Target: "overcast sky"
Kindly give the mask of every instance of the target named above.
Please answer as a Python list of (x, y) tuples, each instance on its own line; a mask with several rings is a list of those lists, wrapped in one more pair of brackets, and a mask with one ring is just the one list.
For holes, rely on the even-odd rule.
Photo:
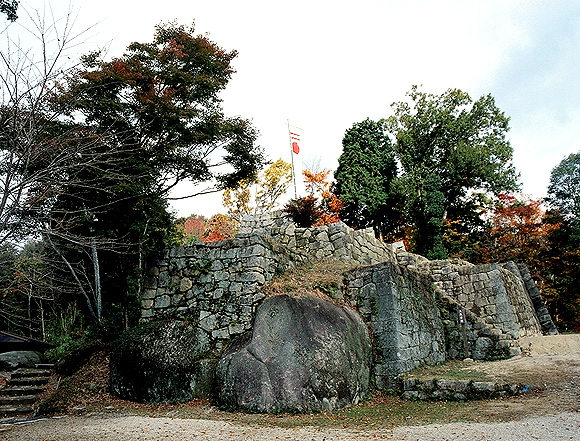
[[(250, 118), (261, 134), (259, 142), (269, 158), (291, 161), (286, 121), (302, 129), (301, 152), (297, 157), (306, 167), (318, 163), (324, 168), (336, 169), (344, 132), (353, 124), (366, 118), (377, 119), (391, 115), (391, 103), (404, 99), (413, 84), (423, 85), (422, 91), (439, 94), (450, 88), (458, 88), (469, 93), (473, 99), (491, 92), (497, 104), (511, 119), (509, 138), (514, 149), (514, 163), (521, 175), (524, 192), (537, 199), (545, 195), (551, 169), (570, 153), (580, 151), (580, 67), (580, 2), (576, 0), (456, 0), (423, 1), (395, 0), (322, 1), (318, 0), (169, 0), (150, 2), (139, 0), (76, 0), (74, 6), (78, 13), (76, 30), (98, 22), (86, 44), (86, 48), (109, 45), (110, 56), (119, 56), (131, 41), (150, 42), (156, 23), (175, 20), (184, 25), (195, 21), (196, 33), (206, 34), (222, 48), (240, 52), (233, 64), (237, 71), (223, 95), (225, 114)], [(221, 195), (188, 201), (174, 205), (181, 216), (196, 213), (211, 215), (221, 210)], [(22, 2), (34, 7), (44, 2), (29, 0)], [(59, 9), (66, 0), (52, 0)]]

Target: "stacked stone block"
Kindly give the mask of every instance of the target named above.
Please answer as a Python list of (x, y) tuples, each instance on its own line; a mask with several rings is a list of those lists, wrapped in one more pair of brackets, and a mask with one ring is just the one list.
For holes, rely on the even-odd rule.
[(280, 243), (297, 255), (303, 256), (304, 259), (331, 259), (343, 261), (356, 262), (363, 264), (374, 264), (395, 259), (395, 254), (387, 245), (376, 239), (372, 229), (352, 230), (343, 223), (339, 222), (330, 225), (313, 228), (299, 228), (292, 224), (285, 226), (271, 228), (269, 232), (274, 240)]
[(414, 400), (447, 400), (462, 401), (470, 399), (481, 399), (498, 398), (523, 394), (532, 390), (530, 386), (519, 384), (503, 384), (491, 382), (482, 382), (463, 380), (432, 379), (426, 380), (408, 379), (403, 382), (402, 389), (403, 391), (402, 396), (407, 399)]
[(533, 307), (521, 282), (511, 273), (503, 269), (496, 264), (487, 265), (448, 265), (442, 273), (433, 275), (436, 285), (454, 299), (458, 303), (488, 324), (494, 326), (516, 339), (523, 335), (532, 334), (541, 332), (541, 328), (535, 316)]
[(269, 213), (265, 213), (247, 214), (242, 217), (240, 224), (239, 233), (242, 234), (247, 234), (256, 232), (267, 231), (274, 227), (288, 226), (293, 223), (280, 211), (276, 211)]
[(471, 358), (475, 360), (492, 360), (508, 358), (520, 354), (521, 350), (512, 336), (504, 333), (499, 329), (487, 323), (467, 309), (460, 305), (450, 297), (443, 292), (438, 290), (438, 301), (446, 338), (446, 359), (462, 359)]
[(343, 223), (339, 223), (315, 228), (302, 228), (274, 219), (267, 223), (267, 228), (252, 227), (253, 223), (246, 221), (245, 233), (240, 233), (234, 239), (212, 243), (200, 243), (185, 247), (178, 247), (164, 252), (162, 258), (149, 271), (142, 297), (142, 322), (156, 318), (167, 317), (194, 320), (208, 335), (217, 351), (231, 338), (251, 329), (256, 307), (264, 297), (259, 288), (276, 275), (300, 262), (327, 258), (364, 263), (375, 263), (395, 258), (393, 251), (374, 237), (371, 230), (352, 230)]
[[(439, 293), (443, 322), (447, 329), (447, 349), (449, 358), (471, 357), (475, 359), (491, 359), (506, 358), (521, 353), (516, 340), (522, 336), (538, 334), (546, 330), (538, 319), (541, 315), (549, 317), (547, 310), (541, 311), (535, 305), (530, 291), (536, 287), (528, 272), (528, 284), (514, 263), (501, 264), (474, 265), (459, 259), (432, 261), (413, 255), (402, 250), (396, 250), (399, 263), (408, 265), (407, 267), (430, 275)], [(465, 322), (460, 324), (459, 315), (461, 311), (465, 317)], [(537, 292), (541, 305), (546, 308), (540, 296)], [(466, 335), (460, 335), (459, 329)], [(507, 271), (508, 266), (513, 270)]]
[(274, 241), (279, 243), (292, 252), (303, 259), (322, 259), (326, 258), (352, 262), (357, 262), (361, 264), (373, 264), (388, 261), (396, 261), (396, 256), (394, 248), (376, 239), (372, 228), (353, 230), (341, 222), (313, 228), (300, 228), (288, 220), (280, 211), (268, 214), (250, 215), (244, 216), (241, 223), (240, 232), (246, 233), (255, 232), (268, 234)]
[[(372, 331), (375, 348), (375, 376), (378, 387), (391, 387), (400, 375), (422, 364), (433, 364), (452, 358), (497, 359), (515, 355), (518, 351), (516, 341), (520, 336), (538, 333), (547, 326), (545, 306), (528, 272), (516, 266), (504, 268), (500, 265), (473, 265), (458, 259), (434, 261), (406, 252), (399, 246), (389, 246), (376, 239), (372, 229), (353, 230), (341, 222), (316, 228), (299, 228), (278, 214), (246, 217), (242, 223), (241, 233), (231, 240), (212, 243), (202, 243), (165, 251), (162, 258), (150, 271), (142, 298), (142, 321), (165, 317), (190, 320), (207, 334), (212, 350), (217, 354), (230, 339), (252, 328), (256, 308), (263, 298), (260, 287), (275, 276), (298, 263), (312, 260), (333, 259), (366, 265), (347, 275), (348, 282), (343, 291), (345, 301), (357, 308)], [(536, 314), (543, 307), (544, 311), (542, 326)]]
[(444, 330), (435, 293), (429, 279), (422, 274), (410, 271), (392, 262), (386, 262), (376, 265), (359, 268), (349, 273), (345, 296), (351, 304), (357, 307), (365, 322), (369, 324), (373, 337), (375, 349), (375, 378), (377, 387), (393, 389), (397, 387), (396, 381), (401, 374), (424, 364), (436, 364), (444, 361), (446, 357)]
[(256, 307), (265, 296), (258, 289), (268, 280), (292, 264), (290, 260), (283, 252), (274, 252), (275, 245), (259, 234), (238, 235), (232, 240), (213, 243), (206, 243), (166, 250), (162, 258), (150, 270), (150, 274), (146, 281), (142, 301), (142, 320), (146, 321), (155, 318), (167, 317), (193, 320), (207, 333), (217, 349), (221, 348), (223, 342), (251, 328)]
[[(535, 288), (535, 284), (527, 272), (528, 279), (527, 283), (516, 265), (510, 262), (503, 264), (474, 265), (458, 259), (431, 261), (402, 251), (398, 251), (397, 257), (400, 264), (412, 262), (408, 267), (415, 268), (419, 271), (430, 275), (435, 285), (458, 304), (471, 312), (485, 323), (499, 329), (504, 333), (516, 339), (524, 335), (532, 335), (541, 333), (543, 328), (538, 319), (540, 312), (534, 304), (531, 292)], [(536, 294), (542, 306), (546, 307), (536, 289)], [(550, 318), (547, 310), (541, 314)], [(521, 266), (526, 269), (525, 265)]]
[(550, 335), (559, 334), (548, 311), (545, 303), (540, 293), (536, 284), (532, 278), (528, 267), (524, 264), (516, 264), (513, 262), (509, 262), (502, 264), (502, 267), (513, 273), (518, 278), (522, 281), (534, 307), (540, 324), (544, 333)]

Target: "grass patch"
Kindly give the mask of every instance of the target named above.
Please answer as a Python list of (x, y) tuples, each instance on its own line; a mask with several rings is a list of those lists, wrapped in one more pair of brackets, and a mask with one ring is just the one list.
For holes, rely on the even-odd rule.
[(408, 379), (428, 380), (433, 379), (465, 380), (480, 381), (491, 381), (492, 379), (488, 374), (478, 369), (478, 363), (467, 364), (461, 361), (452, 360), (442, 364), (431, 366), (424, 365), (405, 374), (403, 378)]
[(341, 287), (343, 283), (344, 273), (355, 268), (360, 265), (330, 260), (322, 260), (314, 262), (307, 262), (287, 271), (270, 281), (261, 288), (262, 292), (267, 296), (286, 294), (297, 296), (313, 293), (337, 299), (341, 299)]
[(287, 428), (315, 427), (319, 429), (332, 428), (345, 428), (365, 430), (386, 429), (402, 426), (452, 422), (475, 421), (489, 421), (490, 417), (485, 413), (476, 411), (482, 402), (465, 403), (440, 401), (432, 402), (406, 401), (396, 396), (376, 391), (369, 399), (363, 402), (336, 412), (324, 412), (309, 414), (278, 414), (274, 415), (262, 414), (248, 414), (241, 412), (225, 412), (212, 407), (205, 402), (195, 406), (187, 405), (158, 407), (154, 412), (151, 408), (144, 413), (154, 417), (169, 416), (173, 418), (197, 418), (224, 421), (251, 426), (271, 426)]

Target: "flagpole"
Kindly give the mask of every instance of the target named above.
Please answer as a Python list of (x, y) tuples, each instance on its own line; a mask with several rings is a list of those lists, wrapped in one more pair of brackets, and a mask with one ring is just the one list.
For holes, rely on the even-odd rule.
[(291, 168), (293, 184), (294, 185), (295, 199), (297, 199), (297, 192), (296, 179), (294, 163), (294, 152), (292, 144), (292, 135), (291, 135), (289, 119), (287, 121), (288, 128), (289, 142), (289, 143), (291, 155)]

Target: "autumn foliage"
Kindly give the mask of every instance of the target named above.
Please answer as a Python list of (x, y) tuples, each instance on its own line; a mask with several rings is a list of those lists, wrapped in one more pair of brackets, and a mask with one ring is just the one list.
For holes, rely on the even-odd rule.
[(480, 262), (493, 262), (513, 260), (526, 263), (537, 278), (540, 268), (546, 263), (540, 254), (548, 246), (550, 234), (557, 228), (558, 224), (548, 224), (544, 222), (545, 211), (542, 206), (541, 201), (522, 196), (511, 194), (500, 194), (494, 208), (487, 213), (489, 226), (477, 248)]
[(559, 330), (580, 330), (580, 298), (577, 293), (577, 284), (580, 265), (580, 251), (574, 238), (574, 225), (566, 220), (558, 211), (546, 212), (543, 207), (541, 201), (515, 194), (500, 194), (496, 206), (483, 215), (489, 224), (475, 248), (476, 254), (473, 261), (483, 263), (512, 261), (526, 263), (542, 295), (547, 302), (548, 308)]
[[(222, 202), (227, 211), (227, 215), (234, 220), (239, 223), (244, 215), (254, 212), (259, 213), (272, 211), (277, 207), (280, 197), (286, 193), (292, 178), (291, 165), (287, 163), (280, 158), (264, 170), (258, 177), (257, 181), (246, 180), (240, 181), (239, 185), (235, 188), (228, 188), (223, 191)], [(256, 192), (251, 191), (253, 186)], [(253, 197), (254, 203), (251, 202)]]
[(184, 220), (182, 225), (183, 231), (187, 236), (191, 237), (202, 238), (205, 229), (206, 219), (202, 216), (196, 216), (194, 215)]
[(324, 170), (317, 172), (312, 172), (308, 170), (304, 170), (303, 175), (305, 179), (305, 186), (309, 196), (293, 199), (287, 203), (283, 211), (287, 213), (293, 220), (297, 224), (302, 227), (320, 226), (334, 223), (340, 221), (340, 212), (344, 207), (344, 203), (335, 195), (329, 190), (330, 184), (328, 178), (331, 170)]
[(182, 233), (183, 237), (182, 243), (186, 245), (198, 242), (214, 242), (231, 238), (237, 233), (237, 223), (229, 216), (221, 214), (217, 214), (206, 220), (203, 216), (193, 215), (187, 218), (179, 220), (177, 224)]

